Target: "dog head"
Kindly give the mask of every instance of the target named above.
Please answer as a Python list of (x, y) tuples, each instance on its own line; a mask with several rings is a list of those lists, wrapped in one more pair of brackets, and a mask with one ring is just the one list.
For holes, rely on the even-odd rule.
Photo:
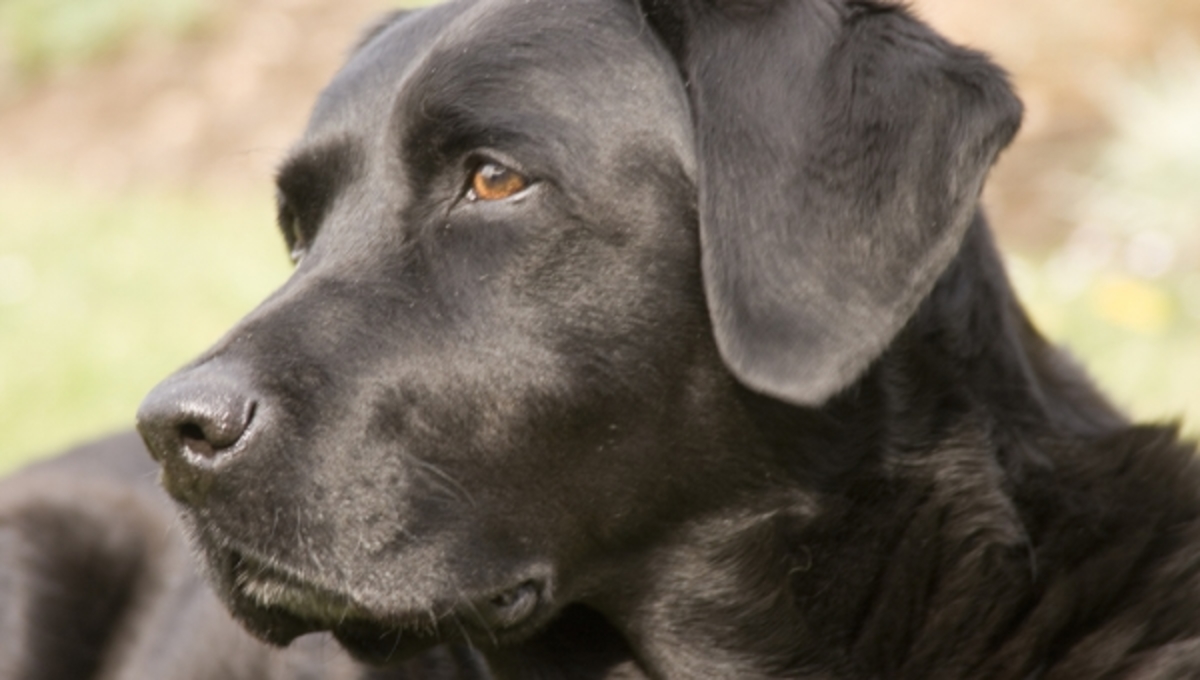
[(320, 97), (306, 132), (278, 174), (280, 224), (297, 265), (289, 281), (200, 358), (155, 388), (139, 412), (139, 426), (222, 597), (251, 631), (280, 644), (310, 630), (331, 629), (352, 652), (379, 661), (461, 635), (484, 647), (529, 638), (574, 602), (595, 606), (630, 589), (627, 567), (693, 520), (729, 508), (761, 490), (775, 463), (754, 427), (755, 408), (816, 413), (861, 376), (900, 330), (953, 258), (972, 218), (985, 172), (1016, 129), (1020, 110), (1002, 75), (979, 55), (949, 45), (898, 8), (865, 1), (726, 2), (462, 0), (391, 18), (372, 30)]

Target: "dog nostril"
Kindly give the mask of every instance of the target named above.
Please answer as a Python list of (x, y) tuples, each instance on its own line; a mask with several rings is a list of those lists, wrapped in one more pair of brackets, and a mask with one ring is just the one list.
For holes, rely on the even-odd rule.
[(202, 428), (194, 423), (185, 423), (179, 427), (179, 432), (182, 438), (186, 440), (204, 440), (205, 436)]
[(163, 463), (191, 465), (205, 461), (210, 463), (237, 450), (237, 446), (246, 436), (257, 410), (257, 403), (244, 395), (238, 384), (226, 376), (199, 375), (169, 380), (156, 388), (147, 396), (138, 412), (138, 426), (153, 456)]
[(178, 430), (181, 442), (184, 448), (193, 453), (205, 458), (212, 458), (215, 454), (215, 450), (213, 446), (205, 437), (203, 430), (200, 426), (193, 423), (184, 423)]
[(178, 440), (184, 449), (194, 455), (207, 459), (215, 458), (239, 442), (253, 419), (256, 408), (255, 402), (250, 402), (242, 408), (225, 408), (201, 415), (196, 413), (193, 419), (180, 423), (176, 429)]

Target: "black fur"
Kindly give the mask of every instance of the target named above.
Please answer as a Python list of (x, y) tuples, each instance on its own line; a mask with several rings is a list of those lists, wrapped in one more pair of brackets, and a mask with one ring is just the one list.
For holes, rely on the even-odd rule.
[[(641, 678), (1179, 678), (1200, 676), (1200, 503), (1195, 451), (1170, 428), (1129, 425), (1066, 357), (1039, 337), (1014, 298), (977, 201), (982, 178), (1019, 123), (1020, 109), (1002, 73), (979, 54), (950, 45), (896, 5), (852, 0), (464, 0), (389, 18), (372, 29), (319, 100), (306, 134), (279, 173), (281, 227), (298, 263), (294, 277), (208, 352), (155, 389), (139, 412), (140, 427), (217, 597), (245, 628), (283, 653), (250, 640), (184, 566), (182, 540), (128, 438), (24, 474), (4, 489), (2, 662), (18, 677), (106, 677)], [(473, 170), (490, 161), (521, 172), (529, 188), (506, 200), (479, 201), (468, 191)], [(375, 671), (337, 654), (316, 631), (328, 631)]]

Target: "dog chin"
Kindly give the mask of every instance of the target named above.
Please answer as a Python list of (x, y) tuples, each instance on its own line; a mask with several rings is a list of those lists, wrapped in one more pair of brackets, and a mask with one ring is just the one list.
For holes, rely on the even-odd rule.
[(532, 635), (554, 615), (547, 598), (548, 578), (519, 579), (515, 586), (444, 604), (401, 613), (374, 611), (349, 595), (312, 582), (266, 560), (229, 548), (208, 551), (211, 575), (231, 612), (251, 634), (275, 646), (288, 646), (297, 636), (328, 630), (355, 659), (377, 666), (402, 661), (449, 639), (462, 639), (474, 645), (487, 646), (521, 640)]
[(274, 646), (286, 646), (302, 634), (329, 631), (349, 653), (362, 662), (379, 665), (402, 661), (443, 641), (437, 619), (432, 613), (414, 616), (382, 616), (374, 613), (345, 594), (308, 582), (294, 574), (236, 550), (226, 550), (210, 563), (217, 571), (218, 586), (233, 614), (250, 633)]
[(347, 619), (336, 623), (315, 619), (308, 619), (279, 609), (234, 605), (234, 615), (250, 633), (269, 644), (285, 648), (301, 635), (323, 631), (330, 632), (343, 648), (356, 660), (370, 665), (381, 666), (402, 662), (445, 641), (434, 627), (423, 627), (417, 624), (407, 626), (364, 619)]

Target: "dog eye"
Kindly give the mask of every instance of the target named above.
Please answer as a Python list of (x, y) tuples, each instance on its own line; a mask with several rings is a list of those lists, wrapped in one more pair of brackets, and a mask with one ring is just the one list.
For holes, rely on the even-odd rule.
[(529, 183), (527, 179), (515, 170), (494, 162), (485, 162), (478, 166), (473, 173), (468, 196), (470, 200), (495, 201), (511, 197), (528, 187)]

